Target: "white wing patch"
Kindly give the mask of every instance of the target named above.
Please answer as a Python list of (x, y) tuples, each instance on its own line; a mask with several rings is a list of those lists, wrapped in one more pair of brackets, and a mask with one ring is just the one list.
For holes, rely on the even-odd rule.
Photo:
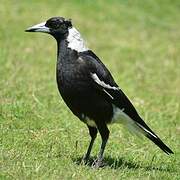
[(112, 123), (121, 123), (126, 126), (127, 126), (128, 130), (133, 133), (134, 133), (139, 136), (139, 135), (148, 133), (149, 135), (150, 133), (153, 137), (158, 138), (155, 135), (148, 130), (143, 127), (143, 126), (136, 122), (127, 115), (124, 111), (124, 109), (120, 109), (114, 105), (113, 106), (113, 114)]
[(72, 49), (72, 50), (76, 50), (77, 52), (81, 52), (89, 50), (86, 46), (85, 43), (80, 34), (76, 28), (73, 27), (69, 29), (69, 33), (67, 39), (68, 43), (68, 47)]
[(102, 90), (112, 99), (114, 99), (113, 95), (112, 97), (111, 95), (112, 94), (108, 93), (105, 89)]
[[(108, 84), (107, 84), (103, 81), (100, 80), (96, 73), (91, 73), (91, 76), (96, 83), (105, 88), (110, 89), (117, 90), (120, 88), (113, 86), (112, 86)], [(109, 93), (108, 92), (108, 94), (109, 94)], [(111, 97), (112, 97), (112, 96), (111, 95)]]

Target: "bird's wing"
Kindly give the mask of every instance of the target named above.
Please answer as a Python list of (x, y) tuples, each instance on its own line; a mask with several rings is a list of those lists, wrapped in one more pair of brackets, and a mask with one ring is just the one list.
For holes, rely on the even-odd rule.
[(92, 51), (88, 51), (87, 53), (83, 53), (81, 57), (84, 61), (86, 65), (86, 73), (88, 73), (94, 87), (98, 89), (99, 89), (99, 91), (103, 92), (105, 96), (109, 98), (108, 100), (119, 110), (121, 115), (123, 114), (123, 117), (127, 120), (127, 124), (132, 131), (138, 134), (143, 134), (161, 148), (165, 153), (170, 154), (168, 153), (173, 153), (160, 139), (147, 125), (138, 114), (136, 110), (128, 98), (118, 86), (115, 82), (112, 76), (108, 70), (105, 66), (100, 60)]
[[(109, 71), (96, 55), (91, 51), (86, 52), (88, 53), (83, 53), (82, 56), (79, 57), (85, 60), (84, 61), (86, 66), (86, 68), (84, 68), (88, 74), (94, 87), (104, 92), (104, 94), (108, 95), (109, 99), (112, 103), (113, 104), (124, 111), (125, 113), (135, 121), (136, 121), (138, 115), (137, 112), (132, 104), (127, 97), (123, 92), (118, 86), (115, 82), (110, 72)], [(138, 122), (142, 124), (144, 122)]]

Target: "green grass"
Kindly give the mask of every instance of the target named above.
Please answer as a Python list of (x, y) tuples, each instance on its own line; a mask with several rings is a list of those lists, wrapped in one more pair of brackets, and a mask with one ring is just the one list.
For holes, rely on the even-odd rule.
[[(119, 0), (94, 1), (89, 0), (63, 1), (26, 1), (2, 0), (0, 4), (1, 23), (0, 28), (0, 127), (0, 179), (129, 179), (180, 179), (180, 50), (180, 0), (155, 0), (141, 1), (135, 0), (131, 1)], [(32, 34), (23, 32), (27, 27), (43, 21), (53, 16), (64, 16), (68, 18), (72, 18), (74, 23), (86, 39), (90, 48), (94, 50), (112, 72), (118, 84), (130, 98), (142, 116), (148, 124), (173, 150), (175, 154), (171, 156), (167, 156), (154, 145), (146, 139), (142, 141), (128, 133), (121, 125), (110, 125), (111, 135), (105, 153), (105, 160), (107, 164), (104, 168), (97, 170), (79, 164), (80, 159), (86, 151), (89, 139), (87, 128), (69, 111), (59, 95), (56, 85), (55, 75), (56, 57), (56, 43), (51, 37), (44, 34)], [(93, 149), (92, 160), (98, 152), (101, 141), (99, 135)]]

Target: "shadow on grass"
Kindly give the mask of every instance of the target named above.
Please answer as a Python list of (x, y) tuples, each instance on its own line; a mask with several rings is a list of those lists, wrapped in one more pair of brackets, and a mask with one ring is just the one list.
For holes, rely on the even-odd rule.
[[(104, 167), (109, 167), (113, 169), (127, 169), (125, 168), (132, 169), (145, 169), (146, 171), (150, 171), (154, 170), (167, 172), (174, 172), (173, 170), (167, 167), (166, 168), (158, 167), (153, 166), (151, 162), (151, 165), (145, 166), (144, 166), (132, 161), (130, 161), (124, 160), (126, 159), (122, 157), (118, 158), (113, 158), (109, 156), (104, 158), (104, 163), (105, 163)], [(82, 161), (82, 157), (78, 157), (74, 159), (72, 159), (74, 163), (76, 163), (78, 165), (83, 165)], [(90, 168), (93, 162), (96, 158), (95, 157), (91, 157), (86, 165), (86, 166), (90, 166)]]

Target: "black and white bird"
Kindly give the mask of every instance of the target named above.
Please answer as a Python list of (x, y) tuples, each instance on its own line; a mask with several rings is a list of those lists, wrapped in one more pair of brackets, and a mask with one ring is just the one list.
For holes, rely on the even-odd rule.
[(30, 32), (41, 32), (50, 34), (57, 40), (57, 69), (56, 73), (57, 77), (57, 83), (59, 91), (63, 99), (72, 112), (83, 122), (87, 125), (91, 139), (87, 152), (83, 158), (86, 163), (90, 155), (93, 144), (98, 132), (101, 134), (102, 142), (99, 153), (93, 164), (94, 167), (100, 167), (103, 163), (103, 155), (109, 136), (109, 131), (107, 125), (116, 122), (123, 122), (131, 130), (136, 133), (144, 135), (153, 142), (167, 154), (173, 153), (171, 149), (164, 144), (161, 140), (147, 125), (138, 114), (131, 102), (115, 82), (110, 72), (97, 56), (89, 49), (86, 46), (79, 32), (72, 24), (71, 20), (68, 20), (62, 17), (52, 17), (45, 22), (32, 26), (25, 31)]

